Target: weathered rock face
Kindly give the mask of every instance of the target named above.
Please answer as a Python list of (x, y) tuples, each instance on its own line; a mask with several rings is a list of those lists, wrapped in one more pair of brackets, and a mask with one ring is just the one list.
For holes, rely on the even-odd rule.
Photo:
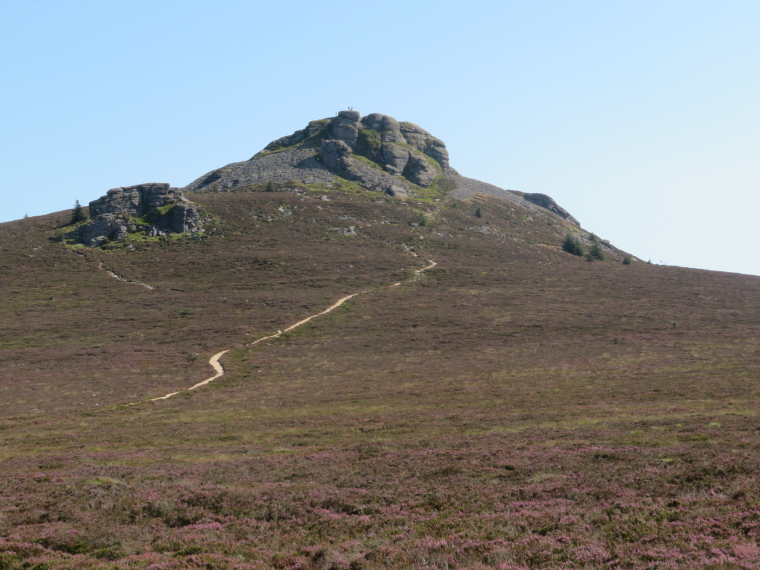
[[(358, 112), (352, 110), (341, 112), (327, 123), (322, 134), (322, 142), (339, 141), (346, 144), (340, 169), (335, 167), (334, 146), (322, 144), (318, 156), (322, 163), (342, 176), (351, 157), (345, 154), (347, 149), (349, 155), (357, 155), (371, 160), (392, 176), (405, 178), (411, 183), (424, 187), (430, 187), (438, 177), (444, 175), (449, 168), (448, 155), (444, 143), (413, 123), (400, 123), (390, 116), (374, 113), (362, 118)], [(305, 140), (305, 131), (296, 132), (289, 140)], [(359, 164), (355, 166), (356, 174), (362, 171)], [(350, 179), (364, 182), (363, 178), (359, 176)]]
[[(411, 123), (400, 123), (394, 118), (374, 112), (362, 119), (357, 111), (343, 111), (330, 121), (325, 131), (318, 158), (326, 166), (341, 176), (357, 181), (364, 186), (380, 189), (390, 194), (404, 196), (412, 192), (407, 181), (418, 186), (430, 187), (438, 177), (450, 174), (448, 154), (442, 141), (433, 137), (426, 131)], [(357, 155), (368, 159), (380, 167), (376, 173), (363, 162), (354, 159), (351, 155)], [(336, 160), (336, 146), (328, 143), (338, 141), (344, 144), (340, 149), (341, 160)], [(380, 176), (383, 171), (391, 176)]]
[(407, 179), (412, 181), (420, 186), (427, 187), (431, 186), (439, 174), (438, 170), (431, 163), (425, 156), (417, 153), (411, 153), (401, 174)]
[(133, 232), (137, 230), (137, 225), (128, 218), (118, 214), (103, 214), (94, 218), (88, 223), (78, 228), (75, 235), (86, 245), (93, 247), (97, 247), (105, 243), (124, 239), (131, 230)]
[(395, 196), (406, 197), (411, 194), (410, 186), (403, 179), (392, 176), (381, 170), (368, 165), (358, 160), (352, 156), (351, 148), (346, 142), (338, 140), (323, 140), (320, 149), (320, 159), (325, 166), (343, 178), (360, 183), (363, 187), (382, 192)]
[(322, 140), (319, 154), (322, 160), (322, 163), (330, 169), (339, 173), (347, 171), (350, 165), (349, 160), (351, 153), (351, 149), (348, 144), (341, 140)]
[(149, 183), (140, 185), (109, 190), (107, 194), (89, 204), (91, 221), (79, 227), (75, 233), (76, 237), (90, 247), (96, 247), (108, 242), (124, 239), (128, 233), (140, 231), (153, 236), (171, 233), (197, 232), (201, 230), (201, 220), (196, 206), (185, 198), (179, 188), (171, 188), (168, 184)]
[(580, 226), (580, 223), (566, 210), (558, 205), (552, 198), (547, 195), (539, 193), (527, 193), (522, 197), (530, 202), (548, 210), (576, 225)]
[(363, 117), (356, 110), (346, 110), (338, 113), (335, 117), (312, 121), (304, 128), (272, 142), (248, 161), (233, 163), (208, 173), (188, 185), (184, 191), (226, 191), (243, 186), (273, 182), (281, 185), (296, 182), (312, 185), (332, 186), (341, 183), (340, 179), (348, 179), (365, 188), (401, 197), (413, 196), (423, 188), (434, 186), (456, 199), (469, 199), (480, 193), (494, 195), (530, 209), (538, 205), (578, 225), (576, 220), (548, 196), (507, 190), (462, 176), (450, 166), (448, 152), (444, 143), (416, 124), (409, 122), (400, 122), (388, 115), (373, 113)]
[(458, 174), (449, 165), (449, 158), (444, 143), (413, 123), (399, 122), (391, 116), (375, 113), (363, 117), (355, 110), (340, 111), (336, 117), (311, 122), (303, 129), (274, 141), (247, 162), (234, 163), (206, 174), (186, 187), (187, 191), (210, 190), (222, 191), (244, 185), (271, 181), (276, 182), (332, 183), (336, 181), (335, 175), (354, 181), (364, 187), (397, 196), (413, 195), (415, 186), (429, 187), (442, 177), (451, 179)]
[(329, 129), (333, 139), (344, 141), (352, 147), (356, 142), (359, 131), (359, 120), (360, 116), (358, 112), (354, 111), (341, 111), (330, 123)]

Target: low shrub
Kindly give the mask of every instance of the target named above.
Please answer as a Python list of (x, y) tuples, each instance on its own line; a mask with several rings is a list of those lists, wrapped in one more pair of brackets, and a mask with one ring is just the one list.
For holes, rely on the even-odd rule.
[(574, 255), (578, 256), (582, 256), (586, 253), (579, 238), (573, 235), (568, 232), (562, 244), (563, 250)]
[(590, 250), (586, 256), (589, 261), (605, 261), (605, 256), (603, 250), (598, 238), (593, 234), (591, 234), (591, 238), (592, 244)]

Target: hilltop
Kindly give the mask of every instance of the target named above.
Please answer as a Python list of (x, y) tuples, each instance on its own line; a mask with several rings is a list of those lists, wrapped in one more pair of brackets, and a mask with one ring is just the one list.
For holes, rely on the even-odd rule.
[[(200, 192), (260, 191), (286, 190), (303, 195), (307, 190), (340, 189), (361, 189), (403, 198), (413, 198), (429, 202), (443, 198), (470, 199), (477, 195), (492, 195), (529, 211), (539, 206), (580, 227), (580, 223), (548, 195), (504, 190), (490, 184), (462, 176), (449, 165), (449, 157), (444, 143), (419, 126), (377, 113), (362, 117), (357, 110), (340, 111), (336, 117), (312, 121), (305, 128), (273, 141), (248, 161), (232, 163), (205, 174), (184, 188), (170, 188), (169, 184), (147, 184), (112, 189), (89, 205), (90, 221), (64, 236), (94, 247), (125, 239), (129, 233), (139, 233), (153, 237), (166, 234), (203, 232), (203, 223), (195, 206), (185, 195)], [(589, 242), (590, 236), (581, 231), (579, 238)], [(604, 242), (606, 248), (612, 251), (608, 243)]]
[[(0, 378), (0, 458), (5, 476), (0, 488), (0, 567), (99, 568), (424, 568), (753, 567), (760, 563), (757, 474), (759, 277), (642, 264), (599, 239), (604, 261), (592, 261), (562, 249), (569, 233), (588, 250), (597, 242), (552, 201), (468, 180), (452, 169), (443, 143), (412, 124), (345, 113), (277, 140), (247, 161), (215, 169), (184, 188), (156, 185), (116, 189), (90, 213), (122, 219), (125, 231), (102, 243), (78, 244), (68, 211), (0, 225)], [(208, 361), (221, 352), (223, 375), (195, 390), (186, 389), (215, 375)], [(292, 330), (290, 326), (322, 312), (351, 295), (341, 306)], [(144, 209), (133, 204), (158, 195), (164, 201)], [(184, 226), (172, 226), (170, 211), (179, 206)], [(361, 145), (375, 130), (379, 148)], [(324, 159), (337, 147), (340, 160)]]
[(389, 116), (373, 112), (363, 118), (357, 110), (341, 111), (336, 117), (312, 121), (305, 128), (273, 141), (248, 161), (233, 163), (205, 174), (186, 187), (187, 191), (226, 191), (250, 184), (268, 182), (314, 184), (329, 187), (346, 180), (355, 182), (363, 188), (387, 193), (392, 196), (430, 197), (444, 193), (458, 199), (471, 198), (477, 194), (491, 195), (525, 206), (523, 198), (579, 225), (575, 219), (548, 196), (504, 190), (493, 185), (460, 175), (450, 164), (445, 143), (414, 123), (398, 121)]

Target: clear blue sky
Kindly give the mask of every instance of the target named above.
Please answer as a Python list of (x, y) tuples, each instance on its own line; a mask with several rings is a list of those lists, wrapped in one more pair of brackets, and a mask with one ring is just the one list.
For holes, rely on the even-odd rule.
[(363, 113), (380, 112), (419, 124), (447, 143), (452, 165), (463, 174), (507, 188), (550, 194), (591, 231), (639, 257), (662, 263), (760, 275), (756, 219), (760, 206), (760, 1), (628, 0), (414, 1), (355, 2), (334, 0), (274, 2), (236, 1), (5, 0), (0, 6), (0, 106), (2, 110), (0, 222), (71, 208), (77, 199), (86, 204), (111, 188), (153, 181), (183, 186), (213, 168), (248, 158), (272, 140), (351, 106)]

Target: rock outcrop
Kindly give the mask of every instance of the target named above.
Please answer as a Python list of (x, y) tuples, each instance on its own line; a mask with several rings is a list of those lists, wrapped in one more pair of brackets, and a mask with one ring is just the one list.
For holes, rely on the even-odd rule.
[(224, 191), (242, 185), (266, 182), (336, 183), (338, 177), (356, 182), (363, 187), (396, 196), (414, 196), (415, 187), (429, 188), (442, 178), (450, 178), (458, 174), (449, 165), (448, 153), (443, 142), (413, 123), (399, 122), (390, 116), (374, 113), (362, 118), (358, 111), (340, 111), (336, 117), (311, 122), (303, 129), (274, 141), (248, 161), (231, 164), (206, 174), (186, 187), (190, 191), (207, 190)]
[(530, 202), (548, 210), (565, 219), (578, 226), (581, 224), (566, 210), (558, 205), (550, 196), (539, 193), (526, 193), (522, 197)]
[(363, 187), (392, 195), (405, 197), (411, 194), (410, 185), (405, 180), (390, 175), (353, 157), (351, 147), (345, 142), (341, 140), (323, 140), (320, 147), (319, 158), (324, 165), (343, 178), (357, 182)]
[(450, 166), (448, 152), (444, 143), (414, 123), (398, 121), (388, 115), (373, 113), (363, 117), (355, 109), (338, 112), (335, 117), (312, 121), (304, 128), (272, 142), (249, 160), (230, 164), (206, 174), (187, 186), (185, 191), (210, 191), (221, 192), (253, 184), (275, 183), (284, 186), (293, 183), (331, 187), (348, 180), (368, 189), (400, 197), (413, 197), (424, 189), (433, 187), (457, 199), (468, 199), (483, 193), (500, 197), (527, 209), (544, 208), (578, 226), (578, 221), (548, 196), (507, 190), (462, 176)]
[[(369, 187), (379, 187), (390, 194), (393, 186), (403, 187), (409, 193), (409, 185), (386, 178), (382, 180), (363, 169), (358, 161), (351, 161), (352, 155), (363, 157), (378, 165), (383, 172), (395, 177), (400, 177), (417, 186), (430, 187), (439, 176), (445, 175), (450, 168), (444, 143), (419, 127), (411, 123), (400, 123), (390, 116), (374, 113), (362, 118), (357, 111), (342, 111), (329, 123), (328, 140), (323, 140), (319, 154), (319, 159), (330, 168), (334, 147), (328, 143), (334, 140), (344, 142), (350, 153), (343, 159), (343, 164), (352, 164), (354, 175), (351, 179), (366, 183)], [(342, 175), (345, 169), (337, 172)]]
[(149, 183), (135, 186), (111, 189), (106, 195), (89, 203), (90, 221), (75, 230), (75, 237), (90, 247), (97, 247), (108, 242), (122, 240), (130, 233), (141, 232), (150, 236), (164, 235), (170, 233), (193, 233), (201, 231), (201, 220), (196, 206), (185, 198), (181, 190), (162, 183)]

